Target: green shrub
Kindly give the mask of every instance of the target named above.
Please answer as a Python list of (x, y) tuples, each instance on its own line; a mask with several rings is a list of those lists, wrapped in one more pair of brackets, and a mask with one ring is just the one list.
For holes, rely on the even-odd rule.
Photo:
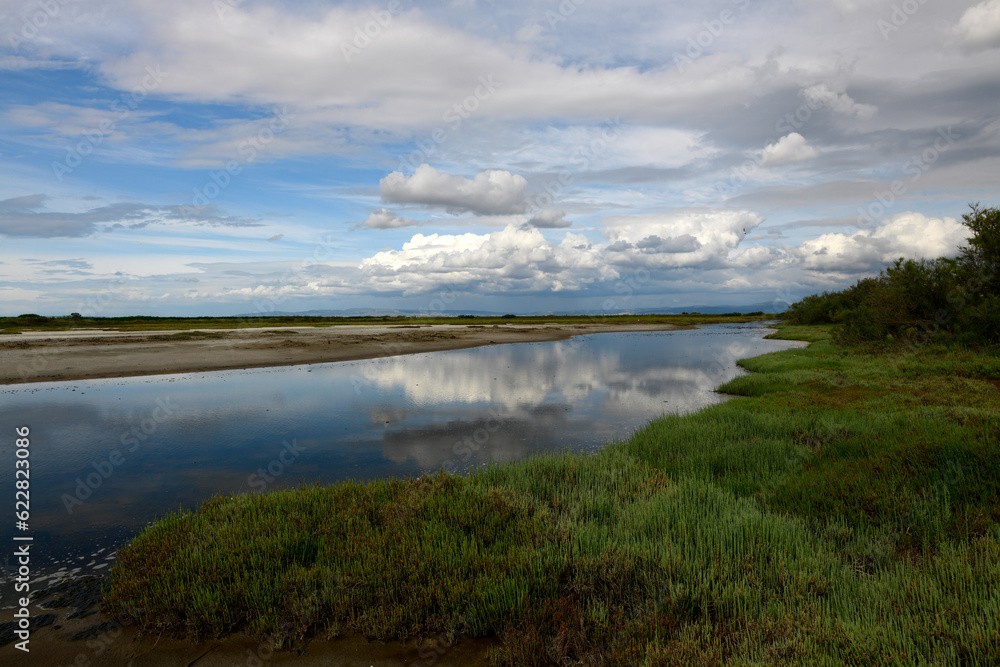
[(991, 344), (1000, 341), (1000, 209), (970, 204), (970, 211), (961, 218), (972, 234), (956, 259), (942, 258), (927, 260), (898, 259), (876, 277), (862, 279), (848, 289), (809, 296), (790, 306), (784, 317), (790, 324), (839, 324), (835, 337), (841, 344), (873, 344), (912, 348), (935, 339), (969, 345)]

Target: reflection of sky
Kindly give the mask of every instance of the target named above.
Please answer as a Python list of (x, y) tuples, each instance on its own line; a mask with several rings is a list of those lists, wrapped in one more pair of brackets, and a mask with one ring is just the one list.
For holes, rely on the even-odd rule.
[[(166, 511), (194, 507), (216, 494), (259, 490), (262, 478), (250, 478), (255, 472), (277, 462), (288, 440), (305, 449), (266, 488), (309, 482), (416, 475), (443, 465), (462, 472), (491, 461), (506, 462), (545, 450), (591, 451), (665, 412), (686, 412), (722, 399), (712, 389), (738, 374), (737, 359), (791, 346), (785, 342), (762, 340), (759, 328), (730, 325), (692, 331), (598, 334), (565, 341), (495, 346), (361, 361), (208, 373), (9, 386), (1, 390), (0, 421), (6, 430), (25, 423), (32, 428), (32, 524), (40, 552), (53, 554), (99, 546), (127, 537)], [(73, 494), (79, 480), (95, 474), (114, 449), (125, 459), (70, 516), (63, 505), (63, 494)], [(13, 487), (11, 438), (0, 444), (6, 462), (0, 471), (1, 488)], [(145, 440), (133, 440), (132, 429), (144, 430)]]

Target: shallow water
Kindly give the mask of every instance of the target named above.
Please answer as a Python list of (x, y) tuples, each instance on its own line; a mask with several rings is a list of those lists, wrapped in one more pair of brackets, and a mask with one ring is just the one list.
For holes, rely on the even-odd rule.
[(168, 510), (192, 509), (216, 494), (263, 491), (302, 483), (418, 476), (444, 467), (462, 473), (492, 461), (505, 462), (552, 450), (594, 451), (664, 413), (688, 412), (725, 399), (713, 389), (743, 372), (735, 361), (799, 344), (762, 339), (767, 330), (755, 325), (713, 325), (689, 331), (594, 334), (556, 342), (511, 344), (359, 361), (173, 375), (13, 385), (0, 390), (0, 424), (3, 428), (0, 488), (14, 489), (14, 426), (31, 427), (31, 521), (33, 572), (104, 570), (111, 561), (116, 547)]

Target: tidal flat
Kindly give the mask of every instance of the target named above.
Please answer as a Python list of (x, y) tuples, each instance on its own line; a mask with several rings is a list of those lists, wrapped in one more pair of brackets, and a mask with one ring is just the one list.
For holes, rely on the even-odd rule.
[(0, 384), (28, 383), (170, 374), (308, 364), (365, 359), (509, 343), (565, 340), (578, 335), (604, 332), (671, 331), (709, 323), (759, 321), (774, 318), (763, 313), (710, 315), (696, 313), (677, 315), (641, 315), (453, 317), (214, 317), (184, 318), (138, 317), (51, 318), (34, 315), (0, 318)]

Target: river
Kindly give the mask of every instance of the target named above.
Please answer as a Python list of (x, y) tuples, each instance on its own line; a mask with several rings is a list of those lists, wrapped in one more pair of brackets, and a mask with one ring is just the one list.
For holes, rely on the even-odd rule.
[(0, 423), (3, 427), (1, 485), (13, 500), (15, 426), (31, 427), (30, 534), (34, 536), (32, 570), (37, 574), (102, 572), (112, 563), (115, 549), (165, 512), (196, 507), (216, 494), (257, 492), (302, 484), (417, 476), (443, 468), (462, 474), (491, 462), (503, 463), (550, 451), (592, 452), (665, 413), (685, 413), (727, 399), (713, 390), (742, 372), (736, 360), (802, 344), (763, 339), (768, 330), (757, 323), (709, 325), (695, 330), (592, 334), (564, 341), (511, 344), (347, 362), (170, 375), (12, 385), (0, 389)]

